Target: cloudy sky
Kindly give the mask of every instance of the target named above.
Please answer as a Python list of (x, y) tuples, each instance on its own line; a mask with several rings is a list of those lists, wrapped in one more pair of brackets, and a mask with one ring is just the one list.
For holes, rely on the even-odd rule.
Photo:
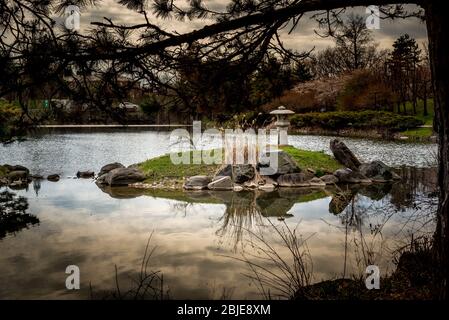
[[(380, 30), (373, 30), (373, 35), (380, 48), (390, 48), (395, 39), (401, 35), (407, 33), (416, 39), (420, 45), (426, 42), (427, 37), (425, 24), (417, 18), (411, 18), (407, 19), (381, 20)], [(143, 19), (141, 15), (128, 9), (118, 3), (118, 0), (103, 0), (94, 7), (90, 7), (82, 10), (81, 15), (81, 27), (84, 28), (88, 27), (92, 21), (104, 21), (103, 17), (111, 18), (116, 24), (129, 24), (142, 23)], [(319, 50), (333, 45), (332, 39), (326, 38), (324, 39), (315, 34), (315, 30), (319, 30), (316, 21), (308, 15), (302, 18), (295, 31), (290, 34), (285, 33), (281, 36), (285, 46), (300, 51), (309, 50), (313, 48)], [(213, 23), (213, 20), (178, 21), (174, 19), (163, 20), (150, 15), (151, 22), (158, 25), (167, 31), (182, 33), (198, 29), (207, 24)], [(226, 0), (204, 0), (204, 4), (209, 8), (218, 11), (223, 10), (228, 1)], [(359, 14), (367, 16), (365, 12), (365, 8), (357, 8), (353, 10)], [(177, 5), (182, 6), (187, 4), (188, 0), (177, 0)], [(409, 6), (407, 9), (412, 10), (417, 8)]]

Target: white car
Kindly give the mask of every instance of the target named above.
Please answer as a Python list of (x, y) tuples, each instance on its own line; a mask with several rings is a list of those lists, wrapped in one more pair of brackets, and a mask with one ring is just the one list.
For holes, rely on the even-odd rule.
[(140, 108), (139, 105), (129, 102), (121, 102), (118, 106), (118, 108), (123, 109), (128, 112), (137, 112), (139, 109)]

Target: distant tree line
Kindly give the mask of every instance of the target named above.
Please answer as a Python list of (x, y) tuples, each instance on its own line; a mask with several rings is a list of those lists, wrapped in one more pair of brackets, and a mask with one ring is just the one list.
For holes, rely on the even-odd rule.
[(371, 35), (371, 30), (366, 28), (364, 16), (350, 15), (346, 21), (340, 21), (332, 33), (326, 35), (335, 38), (335, 45), (311, 56), (310, 67), (315, 79), (331, 77), (339, 77), (344, 74), (351, 73), (355, 75), (347, 84), (341, 95), (338, 107), (345, 110), (364, 109), (380, 109), (407, 113), (406, 107), (408, 102), (412, 107), (411, 114), (417, 114), (418, 99), (423, 101), (423, 115), (428, 115), (427, 100), (432, 97), (430, 65), (427, 47), (421, 50), (415, 39), (406, 34), (402, 35), (394, 42), (392, 50), (379, 50)]

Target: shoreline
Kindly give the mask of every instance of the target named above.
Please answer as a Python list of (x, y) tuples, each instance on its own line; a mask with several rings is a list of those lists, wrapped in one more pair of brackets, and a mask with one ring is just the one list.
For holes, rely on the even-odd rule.
[(403, 132), (390, 133), (380, 132), (377, 130), (346, 129), (338, 130), (327, 130), (316, 127), (307, 127), (303, 128), (297, 128), (289, 129), (289, 135), (303, 135), (326, 136), (331, 136), (340, 137), (368, 139), (386, 141), (398, 141), (406, 143), (408, 142), (417, 143), (438, 143), (437, 136), (423, 137), (418, 137), (408, 136), (401, 134)]
[(38, 125), (31, 128), (146, 128), (169, 127), (192, 127), (192, 125), (182, 124), (162, 124), (158, 125), (154, 124), (126, 124), (122, 125), (118, 124), (79, 124), (81, 125), (75, 124), (64, 124), (60, 125)]

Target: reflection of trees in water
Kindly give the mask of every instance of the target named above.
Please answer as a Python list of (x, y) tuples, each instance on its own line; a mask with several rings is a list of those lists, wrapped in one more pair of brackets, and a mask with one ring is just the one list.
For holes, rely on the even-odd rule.
[(39, 194), (39, 192), (41, 188), (41, 183), (40, 179), (34, 179), (33, 182), (33, 189), (35, 192), (36, 196), (40, 195)]
[(39, 223), (39, 219), (33, 215), (26, 212), (28, 210), (29, 206), (28, 202), (26, 198), (20, 196), (18, 197), (14, 194), (7, 191), (0, 192), (0, 239), (4, 238), (8, 234), (17, 232), (24, 228)]
[(170, 206), (173, 212), (182, 212), (183, 216), (186, 217), (187, 215), (188, 208), (192, 205), (192, 203), (186, 202), (178, 202), (170, 204)]
[(227, 206), (224, 214), (220, 220), (222, 225), (216, 233), (222, 237), (226, 236), (233, 241), (235, 246), (241, 242), (244, 234), (250, 234), (262, 225), (262, 217), (277, 217), (280, 221), (293, 216), (289, 212), (296, 203), (309, 201), (324, 197), (327, 195), (323, 190), (311, 189), (302, 188), (304, 189), (283, 189), (270, 192), (257, 191), (245, 192), (228, 192), (230, 193), (217, 192), (211, 193), (214, 197), (218, 198)]
[[(432, 233), (436, 209), (436, 170), (428, 169), (403, 168), (400, 173), (403, 178), (399, 183), (391, 184), (381, 184), (350, 186), (337, 190), (329, 206), (330, 212), (338, 215), (341, 224), (336, 227), (345, 232), (343, 277), (347, 275), (348, 250), (352, 247), (357, 269), (361, 277), (367, 265), (378, 264), (385, 258), (391, 260), (393, 252), (405, 244), (410, 243), (410, 239), (426, 236)], [(396, 248), (387, 248), (383, 232), (385, 226), (394, 218), (395, 230), (393, 236)]]
[(222, 226), (217, 230), (217, 234), (222, 237), (226, 236), (233, 240), (235, 246), (241, 242), (245, 230), (252, 230), (261, 224), (261, 215), (260, 208), (258, 207), (256, 202), (257, 196), (255, 192), (243, 192), (241, 193), (233, 193), (229, 200), (226, 203), (226, 210), (220, 220)]
[(420, 205), (425, 199), (432, 198), (436, 198), (437, 186), (437, 172), (436, 168), (414, 168), (404, 167), (398, 170), (398, 174), (400, 174), (403, 180), (395, 185), (391, 192), (391, 197), (390, 201), (400, 210), (404, 210), (408, 208)]

